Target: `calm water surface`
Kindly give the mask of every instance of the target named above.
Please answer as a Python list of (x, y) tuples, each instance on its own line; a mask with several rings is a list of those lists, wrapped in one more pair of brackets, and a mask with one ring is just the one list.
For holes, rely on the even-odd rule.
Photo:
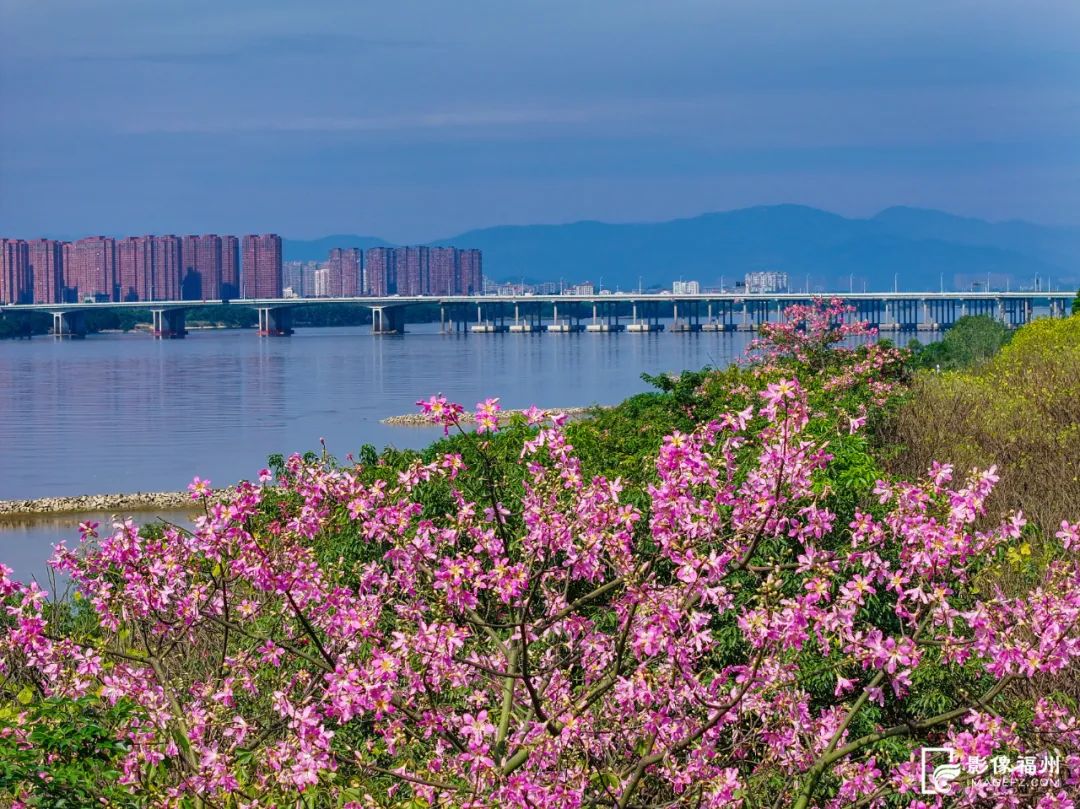
[(648, 388), (639, 375), (728, 363), (743, 351), (748, 334), (439, 335), (433, 327), (415, 326), (407, 336), (374, 338), (361, 328), (299, 330), (290, 338), (260, 338), (249, 331), (195, 331), (182, 341), (156, 341), (143, 334), (92, 336), (83, 341), (56, 341), (51, 338), (0, 342), (0, 499), (183, 488), (196, 474), (222, 484), (255, 475), (270, 453), (315, 450), (322, 436), (333, 453), (343, 455), (367, 443), (413, 448), (427, 444), (438, 431), (379, 424), (387, 416), (415, 411), (415, 400), (440, 392), (470, 407), (485, 396), (501, 396), (504, 407), (563, 407), (615, 402)]
[[(182, 489), (197, 474), (220, 485), (255, 476), (270, 454), (317, 449), (320, 436), (339, 457), (367, 443), (421, 448), (439, 435), (441, 430), (384, 426), (381, 418), (415, 411), (415, 400), (440, 392), (468, 407), (488, 396), (500, 396), (505, 407), (564, 407), (614, 403), (649, 388), (639, 376), (729, 363), (744, 351), (749, 334), (565, 334), (439, 335), (435, 326), (413, 325), (405, 336), (373, 338), (365, 328), (300, 329), (290, 338), (260, 338), (250, 331), (196, 331), (179, 341), (155, 341), (144, 334), (91, 336), (83, 341), (56, 341), (51, 338), (0, 342), (0, 499), (111, 492)], [(52, 542), (76, 539), (79, 516), (0, 525), (0, 559), (22, 574), (41, 574)]]
[[(38, 338), (28, 341), (0, 341), (0, 499), (111, 492), (182, 489), (196, 474), (221, 485), (256, 476), (270, 454), (316, 449), (321, 436), (333, 453), (341, 457), (365, 444), (422, 447), (442, 433), (438, 428), (392, 427), (379, 423), (384, 417), (416, 411), (415, 400), (440, 392), (468, 407), (488, 396), (500, 396), (504, 407), (564, 407), (614, 403), (649, 388), (639, 376), (728, 364), (740, 356), (752, 335), (732, 333), (440, 335), (436, 326), (413, 325), (405, 336), (374, 338), (366, 328), (301, 329), (290, 338), (260, 338), (250, 331), (195, 331), (182, 341), (155, 341), (144, 334), (91, 336), (81, 342)], [(80, 516), (14, 526), (0, 522), (0, 559), (19, 570), (39, 573), (53, 541), (76, 538)]]

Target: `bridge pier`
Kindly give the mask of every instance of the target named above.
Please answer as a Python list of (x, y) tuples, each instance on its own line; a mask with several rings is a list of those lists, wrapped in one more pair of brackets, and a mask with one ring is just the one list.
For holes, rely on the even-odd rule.
[(258, 307), (258, 335), (263, 336), (288, 336), (293, 333), (292, 324), (292, 312), (290, 307)]
[(453, 303), (449, 304), (440, 304), (441, 333), (445, 334), (456, 333), (468, 333), (468, 308), (465, 304)]
[(859, 301), (856, 307), (855, 317), (860, 320), (869, 324), (869, 326), (875, 329), (879, 329), (883, 321), (882, 308), (881, 302), (877, 300)]
[(85, 338), (87, 331), (84, 312), (78, 311), (64, 311), (60, 312), (52, 312), (53, 320), (52, 334), (58, 338), (81, 339)]
[(1002, 314), (1002, 321), (1009, 327), (1016, 328), (1024, 325), (1031, 320), (1031, 310), (1029, 302), (1015, 299), (1000, 299), (999, 304), (1000, 310)]
[(542, 314), (540, 304), (529, 302), (522, 303), (516, 300), (513, 302), (514, 320), (508, 331), (515, 333), (541, 333), (546, 330), (542, 323)]
[(946, 330), (952, 327), (955, 323), (957, 319), (957, 305), (955, 300), (949, 299), (941, 299), (935, 301), (932, 306), (934, 323), (939, 330)]
[(619, 322), (620, 317), (617, 302), (601, 301), (592, 301), (592, 322), (586, 325), (586, 331), (594, 333), (605, 333), (620, 332), (625, 330), (625, 326)]
[[(642, 302), (632, 301), (632, 321), (627, 327), (627, 331), (635, 333), (647, 333), (663, 331), (664, 327), (659, 321), (659, 312), (656, 303), (651, 301)], [(639, 320), (639, 304), (643, 313)]]
[(765, 297), (765, 299), (755, 300), (752, 308), (753, 314), (753, 328), (756, 332), (763, 325), (771, 322), (771, 301)]
[(372, 335), (392, 335), (405, 333), (403, 312), (397, 307), (386, 307), (378, 306), (372, 308)]
[(158, 339), (183, 339), (186, 335), (186, 319), (185, 310), (179, 309), (152, 309), (152, 335)]
[(903, 299), (895, 301), (896, 318), (897, 328), (901, 331), (917, 331), (919, 323), (919, 309), (920, 301), (909, 299)]
[(673, 322), (672, 331), (679, 333), (688, 333), (701, 331), (702, 327), (700, 320), (700, 306), (699, 302), (695, 300), (686, 303), (684, 307), (684, 317), (680, 321), (678, 301), (673, 303)]
[(502, 333), (510, 330), (505, 323), (505, 315), (503, 303), (497, 300), (493, 300), (485, 305), (478, 301), (476, 305), (476, 323), (470, 328), (473, 333)]

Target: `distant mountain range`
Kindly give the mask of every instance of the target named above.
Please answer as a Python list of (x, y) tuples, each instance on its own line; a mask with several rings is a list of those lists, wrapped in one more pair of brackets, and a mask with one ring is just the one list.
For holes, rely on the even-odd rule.
[[(770, 269), (788, 272), (792, 289), (873, 289), (908, 289), (967, 288), (975, 281), (985, 284), (989, 273), (992, 286), (1032, 286), (1036, 277), (1057, 287), (1075, 287), (1080, 280), (1080, 228), (1043, 226), (1020, 221), (992, 222), (932, 210), (893, 206), (867, 219), (849, 218), (806, 206), (781, 205), (746, 208), (657, 223), (612, 224), (590, 221), (561, 225), (500, 226), (469, 231), (431, 244), (482, 248), (485, 274), (498, 280), (602, 282), (605, 289), (636, 289), (683, 279), (700, 281), (705, 287), (732, 282), (749, 270)], [(323, 260), (331, 247), (370, 247), (390, 244), (374, 237), (339, 235), (310, 241), (284, 240), (285, 260)]]

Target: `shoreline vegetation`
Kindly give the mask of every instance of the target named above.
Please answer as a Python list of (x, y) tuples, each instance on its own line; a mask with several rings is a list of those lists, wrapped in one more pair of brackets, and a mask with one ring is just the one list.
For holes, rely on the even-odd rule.
[[(417, 412), (393, 416), (382, 419), (380, 423), (393, 426), (420, 427), (431, 428), (435, 426), (426, 414)], [(611, 405), (593, 405), (586, 407), (554, 408), (546, 408), (547, 412), (554, 414), (561, 413), (573, 420), (586, 418), (598, 411), (611, 409)], [(499, 413), (498, 420), (501, 425), (509, 424), (515, 416), (524, 417), (525, 410), (504, 410)], [(459, 421), (464, 424), (476, 424), (476, 414), (468, 410), (459, 415)]]

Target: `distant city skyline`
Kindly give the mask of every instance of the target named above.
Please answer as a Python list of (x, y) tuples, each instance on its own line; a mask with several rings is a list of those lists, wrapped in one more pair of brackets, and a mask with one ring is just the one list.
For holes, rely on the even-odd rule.
[(375, 295), (439, 295), (476, 294), (484, 290), (481, 250), (473, 248), (414, 246), (359, 248), (333, 247), (325, 260), (306, 274), (300, 262), (283, 262), (282, 236), (273, 233), (242, 235), (145, 235), (120, 238), (96, 235), (70, 241), (0, 237), (0, 305), (105, 302), (193, 301), (295, 297), (353, 297)]
[[(352, 273), (353, 262), (372, 271), (355, 288), (379, 294), (399, 284), (417, 289), (445, 289), (461, 252), (446, 253), (443, 248), (467, 245), (483, 251), (485, 269), (494, 283), (579, 283), (590, 278), (610, 289), (664, 286), (676, 279), (697, 279), (704, 288), (715, 288), (748, 272), (772, 271), (789, 273), (793, 289), (969, 289), (974, 282), (999, 288), (1070, 287), (1080, 283), (1080, 228), (1056, 228), (1016, 222), (993, 223), (928, 209), (894, 207), (862, 220), (803, 206), (760, 206), (665, 222), (628, 225), (594, 222), (480, 229), (426, 245), (399, 246), (374, 236), (340, 234), (309, 240), (281, 237), (281, 261), (327, 261), (328, 272), (319, 289), (338, 289), (337, 273)], [(183, 268), (180, 284), (184, 299), (212, 298), (217, 276), (217, 243), (213, 235), (117, 238), (114, 259), (123, 298), (147, 298), (147, 268), (174, 265), (178, 238)], [(27, 289), (27, 281), (17, 268), (30, 264), (47, 268), (34, 276), (34, 296), (44, 301), (66, 287), (49, 274), (56, 264), (47, 244), (29, 234), (0, 231), (0, 235), (23, 243), (5, 260), (13, 272), (0, 277), (0, 287)], [(221, 236), (221, 283), (230, 298), (240, 286), (238, 238)], [(76, 264), (73, 244), (61, 247), (60, 263), (69, 276)], [(282, 286), (314, 293), (315, 277), (309, 277), (306, 286), (282, 279)], [(351, 275), (341, 279), (341, 290), (352, 289)], [(150, 250), (155, 239), (170, 243)], [(151, 294), (160, 299), (167, 297), (161, 289)], [(366, 262), (360, 263), (358, 251), (366, 251)], [(191, 286), (205, 277), (206, 286)]]
[(1047, 0), (1036, 7), (1009, 2), (868, 4), (850, 0), (749, 2), (570, 2), (464, 6), (427, 0), (380, 3), (172, 0), (33, 3), (1, 0), (0, 82), (6, 113), (0, 121), (0, 224), (5, 232), (58, 236), (88, 233), (275, 231), (296, 239), (334, 233), (376, 234), (397, 244), (421, 244), (475, 228), (508, 224), (657, 221), (760, 204), (799, 203), (863, 217), (895, 204), (943, 209), (963, 216), (1080, 225), (1079, 6), (1067, 0)]

